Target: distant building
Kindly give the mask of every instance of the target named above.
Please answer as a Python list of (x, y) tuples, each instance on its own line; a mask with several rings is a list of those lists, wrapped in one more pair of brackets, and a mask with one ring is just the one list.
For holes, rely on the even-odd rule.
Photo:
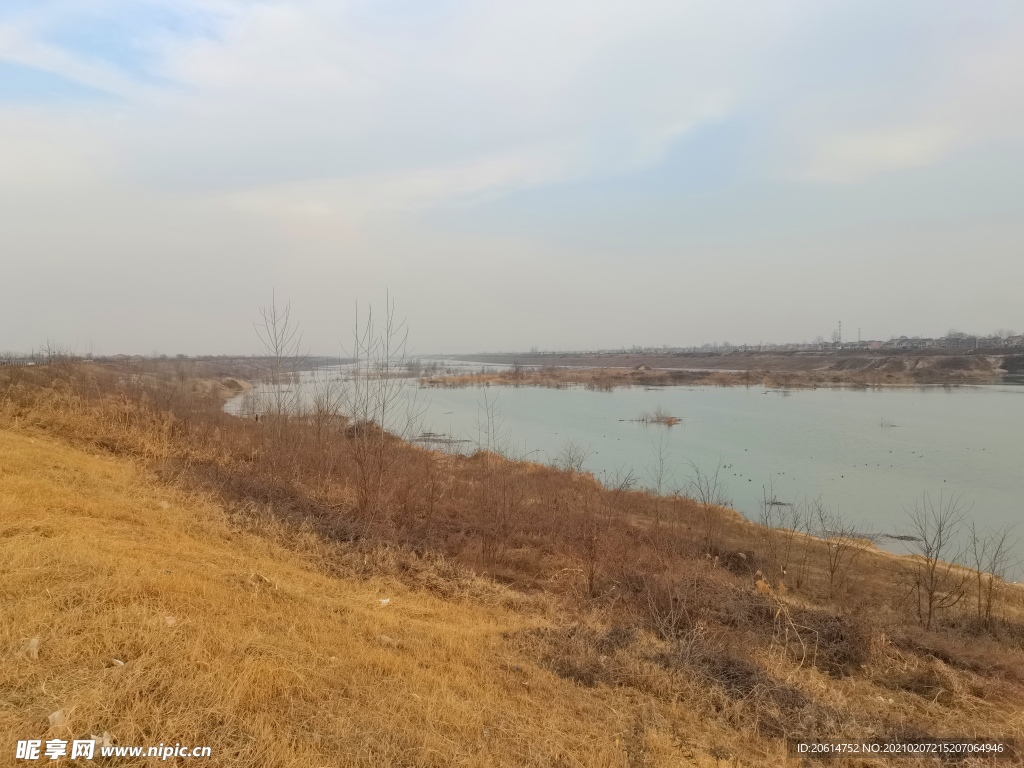
[(923, 349), (927, 347), (929, 340), (920, 338), (910, 338), (903, 336), (899, 338), (891, 340), (888, 344), (891, 348), (900, 349)]

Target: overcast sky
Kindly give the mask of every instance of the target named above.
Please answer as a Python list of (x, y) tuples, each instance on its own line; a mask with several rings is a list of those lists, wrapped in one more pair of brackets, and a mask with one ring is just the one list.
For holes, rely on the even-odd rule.
[(207, 353), (256, 351), (252, 321), (273, 292), (291, 301), (312, 352), (335, 352), (350, 333), (356, 302), (381, 304), (387, 289), (409, 321), (416, 349), (423, 352), (801, 340), (829, 334), (840, 319), (846, 336), (940, 335), (952, 326), (981, 331), (1024, 325), (1024, 4), (1018, 0), (697, 0), (0, 0), (0, 349), (27, 350), (49, 338), (99, 353)]

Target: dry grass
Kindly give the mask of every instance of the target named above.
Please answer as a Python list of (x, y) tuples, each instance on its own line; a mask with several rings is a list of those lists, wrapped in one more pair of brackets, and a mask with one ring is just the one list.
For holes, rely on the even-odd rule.
[[(386, 578), (338, 580), (314, 554), (300, 555), (266, 538), (232, 528), (223, 510), (209, 500), (170, 489), (127, 460), (88, 454), (47, 438), (0, 432), (2, 590), (0, 730), (6, 762), (15, 738), (80, 737), (109, 730), (119, 744), (182, 743), (212, 745), (218, 766), (420, 765), (627, 765), (624, 737), (661, 765), (685, 757), (660, 730), (635, 732), (639, 709), (626, 691), (587, 692), (530, 663), (504, 646), (501, 634), (523, 631), (533, 620), (494, 605), (446, 601)], [(68, 714), (68, 727), (49, 732), (46, 716), (61, 708)], [(20, 652), (38, 637), (38, 660), (32, 661)]]
[(646, 413), (641, 417), (640, 422), (648, 424), (658, 424), (666, 426), (674, 426), (682, 422), (681, 418), (674, 416), (670, 414), (659, 406), (652, 412)]
[[(274, 427), (223, 415), (221, 383), (84, 365), (73, 371), (21, 371), (0, 384), (0, 535), (5, 613), (0, 625), (0, 649), (11, 662), (0, 673), (0, 727), (17, 739), (45, 734), (47, 714), (62, 708), (71, 714), (69, 736), (108, 730), (122, 742), (210, 742), (224, 765), (562, 765), (787, 764), (786, 736), (864, 738), (876, 735), (1023, 737), (1024, 598), (1008, 584), (1000, 590), (996, 624), (972, 623), (970, 606), (945, 612), (931, 632), (917, 627), (901, 595), (896, 558), (869, 547), (850, 566), (839, 591), (830, 579), (829, 546), (816, 538), (765, 529), (713, 505), (600, 486), (591, 476), (484, 454), (454, 457), (385, 439), (378, 497), (369, 509), (358, 504), (350, 424), (332, 422), (326, 433), (299, 418)], [(800, 562), (800, 584), (782, 584), (777, 575)], [(19, 655), (31, 638), (40, 638), (38, 662)], [(717, 516), (713, 543), (705, 535), (708, 514)]]

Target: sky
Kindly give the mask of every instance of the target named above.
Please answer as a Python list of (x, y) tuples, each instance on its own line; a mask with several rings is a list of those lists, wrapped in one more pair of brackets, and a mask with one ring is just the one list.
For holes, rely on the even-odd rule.
[(798, 341), (829, 335), (841, 319), (845, 337), (937, 336), (954, 327), (976, 332), (1024, 326), (1024, 4), (1017, 0), (775, 0), (515, 0), (0, 0), (0, 350), (30, 351), (49, 340), (92, 353), (257, 353), (253, 323), (266, 303), (289, 301), (311, 353), (337, 353), (350, 338), (357, 309), (391, 300), (408, 323), (414, 349), (423, 353)]

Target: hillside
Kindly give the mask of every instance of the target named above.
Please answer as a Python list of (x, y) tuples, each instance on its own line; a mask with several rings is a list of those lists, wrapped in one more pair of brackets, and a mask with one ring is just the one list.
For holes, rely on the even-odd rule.
[[(222, 382), (85, 364), (0, 371), (0, 721), (5, 750), (19, 740), (103, 736), (120, 745), (209, 744), (218, 766), (422, 765), (523, 766), (802, 765), (787, 747), (790, 739), (1024, 738), (1024, 589), (988, 575), (936, 564), (939, 602), (932, 613), (921, 602), (921, 570), (849, 534), (837, 512), (772, 507), (761, 525), (719, 506), (712, 477), (687, 496), (656, 496), (623, 479), (612, 488), (575, 469), (507, 460), (483, 450), (467, 456), (418, 448), (366, 424), (306, 412), (258, 422), (224, 415), (221, 398), (235, 389)], [(879, 759), (855, 759), (848, 766), (893, 764)]]
[[(475, 599), (445, 600), (387, 578), (335, 578), (314, 541), (297, 551), (275, 542), (273, 535), (240, 531), (215, 502), (162, 484), (133, 462), (76, 449), (50, 438), (0, 431), (0, 585), (4, 610), (0, 638), (6, 661), (0, 666), (2, 765), (10, 765), (16, 739), (83, 738), (107, 732), (121, 745), (175, 743), (212, 746), (216, 766), (423, 765), (624, 765), (629, 750), (639, 750), (661, 765), (693, 756), (674, 744), (668, 732), (644, 721), (668, 714), (647, 709), (624, 689), (584, 689), (528, 661), (501, 637), (539, 624), (535, 616), (501, 607), (516, 598), (489, 584), (475, 585)], [(49, 729), (47, 716), (62, 709), (68, 725)], [(19, 652), (38, 638), (38, 660)]]

